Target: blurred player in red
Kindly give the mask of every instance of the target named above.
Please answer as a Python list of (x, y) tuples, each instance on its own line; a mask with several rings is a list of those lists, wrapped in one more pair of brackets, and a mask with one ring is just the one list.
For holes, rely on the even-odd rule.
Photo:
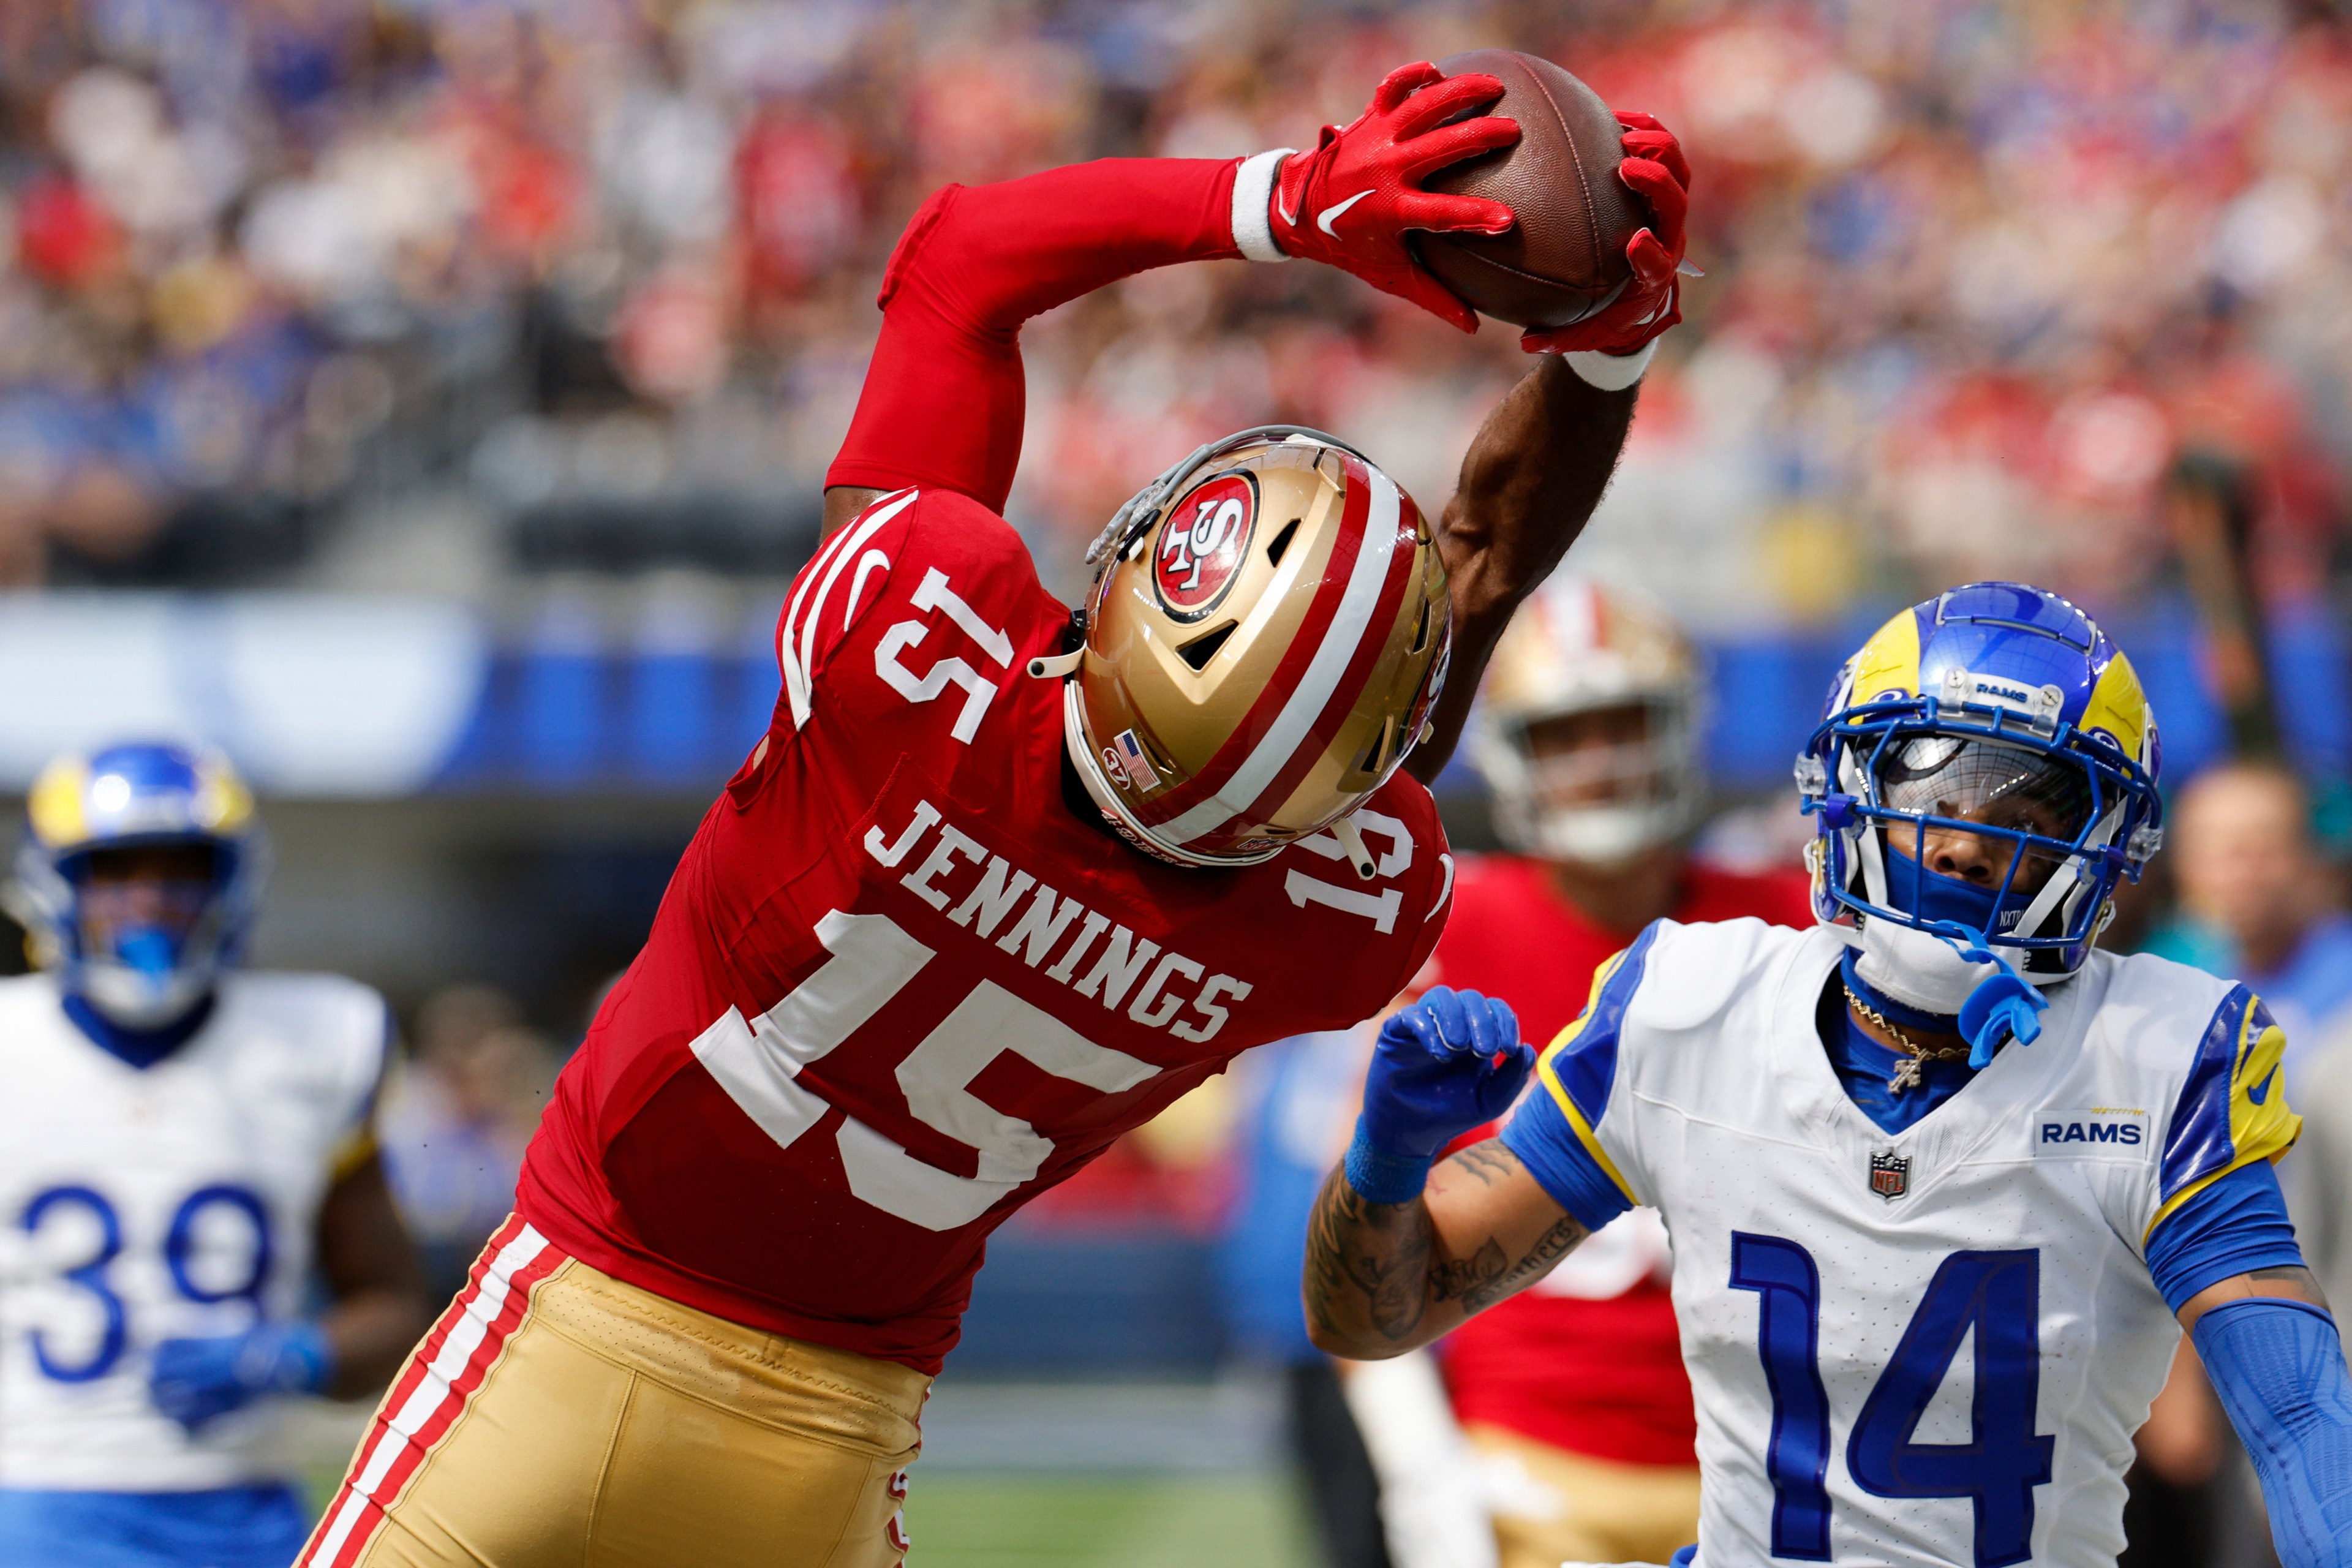
[(784, 690), (769, 731), (710, 810), (674, 878), (643, 950), (562, 1077), (521, 1179), (518, 1211), (393, 1389), (305, 1554), (306, 1563), (887, 1565), (906, 1550), (900, 1510), (927, 1385), (950, 1347), (991, 1229), (1252, 1045), (1372, 1015), (1422, 966), (1443, 924), (1454, 869), (1423, 778), (1443, 763), (1494, 637), (1584, 523), (1615, 461), (1649, 341), (1672, 321), (1686, 174), (1669, 134), (1633, 129), (1623, 174), (1656, 215), (1629, 247), (1634, 279), (1597, 316), (1528, 346), (1553, 351), (1504, 399), (1475, 441), (1454, 503), (1433, 523), (1368, 459), (1334, 437), (1275, 426), (1204, 447), (1120, 510), (1088, 554), (1100, 570), (1081, 618), (1045, 594), (1003, 508), (1024, 418), (1018, 331), (1026, 318), (1134, 271), (1195, 258), (1319, 258), (1474, 327), (1471, 312), (1411, 260), (1407, 229), (1508, 226), (1507, 208), (1418, 190), (1428, 171), (1516, 140), (1516, 125), (1472, 114), (1500, 84), (1416, 65), (1391, 75), (1364, 116), (1312, 150), (1235, 161), (1113, 160), (934, 195), (912, 219), (885, 274), (883, 327), (850, 436), (829, 475), (825, 542), (791, 590), (777, 633)]
[[(1697, 753), (1705, 681), (1696, 649), (1662, 611), (1637, 596), (1563, 574), (1530, 598), (1496, 649), (1472, 733), (1473, 752), (1494, 791), (1496, 831), (1517, 853), (1465, 860), (1427, 983), (1476, 990), (1510, 1003), (1528, 1040), (1548, 1043), (1585, 1007), (1596, 969), (1654, 920), (1718, 921), (1751, 916), (1794, 927), (1813, 921), (1801, 872), (1743, 876), (1693, 859), (1686, 847), (1706, 795)], [(1637, 1207), (1594, 1236), (1534, 1288), (1464, 1323), (1443, 1345), (1442, 1376), (1477, 1479), (1428, 1484), (1448, 1468), (1427, 1429), (1436, 1399), (1412, 1385), (1428, 1371), (1382, 1363), (1360, 1369), (1349, 1391), (1382, 1474), (1384, 1510), (1400, 1568), (1498, 1561), (1501, 1568), (1549, 1568), (1564, 1561), (1662, 1563), (1696, 1536), (1699, 1498), (1693, 1408), (1668, 1289), (1667, 1235), (1654, 1211)]]

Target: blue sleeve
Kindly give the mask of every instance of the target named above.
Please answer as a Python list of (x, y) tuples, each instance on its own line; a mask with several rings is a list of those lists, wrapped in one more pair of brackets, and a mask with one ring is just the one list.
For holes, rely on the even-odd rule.
[(2174, 1312), (2201, 1290), (2221, 1280), (2264, 1267), (2302, 1267), (2304, 1262), (2273, 1166), (2265, 1161), (2238, 1167), (2197, 1191), (2188, 1201), (2158, 1221), (2145, 1245), (2147, 1260), (2158, 1289)]
[(2273, 1296), (2230, 1300), (2200, 1316), (2191, 1336), (2217, 1394), (2247, 1448), (2260, 1479), (2277, 1552), (2284, 1568), (2343, 1568), (2352, 1562), (2352, 1388), (2336, 1325), (2328, 1312), (2310, 1304)]
[(1552, 1098), (1539, 1088), (1529, 1093), (1500, 1135), (1506, 1146), (1524, 1163), (1544, 1190), (1589, 1232), (1596, 1231), (1633, 1206), (1632, 1201), (1593, 1157)]
[(1594, 1132), (1608, 1109), (1626, 1012), (1645, 972), (1647, 957), (1660, 929), (1654, 922), (1633, 944), (1596, 970), (1586, 1009), (1538, 1057), (1535, 1084), (1501, 1133), (1504, 1143), (1527, 1166), (1549, 1195), (1591, 1232), (1598, 1230), (1638, 1201)]

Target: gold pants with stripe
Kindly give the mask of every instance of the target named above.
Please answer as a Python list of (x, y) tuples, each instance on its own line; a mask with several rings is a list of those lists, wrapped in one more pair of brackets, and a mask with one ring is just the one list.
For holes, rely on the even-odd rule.
[(1500, 1465), (1517, 1470), (1517, 1485), (1496, 1489), (1509, 1496), (1493, 1508), (1500, 1568), (1559, 1568), (1562, 1563), (1665, 1564), (1675, 1552), (1696, 1540), (1700, 1494), (1699, 1469), (1690, 1467), (1632, 1465), (1570, 1452), (1498, 1426), (1473, 1423), (1465, 1435), (1490, 1467)]
[(516, 1218), (491, 1239), (467, 1286), (430, 1332), (388, 1393), (297, 1568), (890, 1568), (905, 1556), (905, 1473), (919, 1447), (919, 1416), (929, 1379), (903, 1366), (751, 1330), (625, 1284), (561, 1253)]

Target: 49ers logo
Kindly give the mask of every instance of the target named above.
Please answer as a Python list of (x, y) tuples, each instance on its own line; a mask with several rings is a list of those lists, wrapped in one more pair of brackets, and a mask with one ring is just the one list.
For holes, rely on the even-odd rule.
[(1154, 564), (1153, 584), (1162, 606), (1179, 621), (1199, 620), (1223, 598), (1244, 558), (1255, 520), (1256, 498), (1254, 478), (1246, 473), (1228, 473), (1212, 479), (1190, 491), (1162, 526)]

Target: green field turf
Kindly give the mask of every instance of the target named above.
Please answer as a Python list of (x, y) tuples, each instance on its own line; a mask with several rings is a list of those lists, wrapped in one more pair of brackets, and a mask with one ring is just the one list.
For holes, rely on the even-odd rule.
[(1082, 1477), (954, 1472), (924, 1476), (917, 1472), (907, 1505), (911, 1568), (1315, 1568), (1318, 1560), (1309, 1544), (1297, 1499), (1286, 1479), (1225, 1477)]

